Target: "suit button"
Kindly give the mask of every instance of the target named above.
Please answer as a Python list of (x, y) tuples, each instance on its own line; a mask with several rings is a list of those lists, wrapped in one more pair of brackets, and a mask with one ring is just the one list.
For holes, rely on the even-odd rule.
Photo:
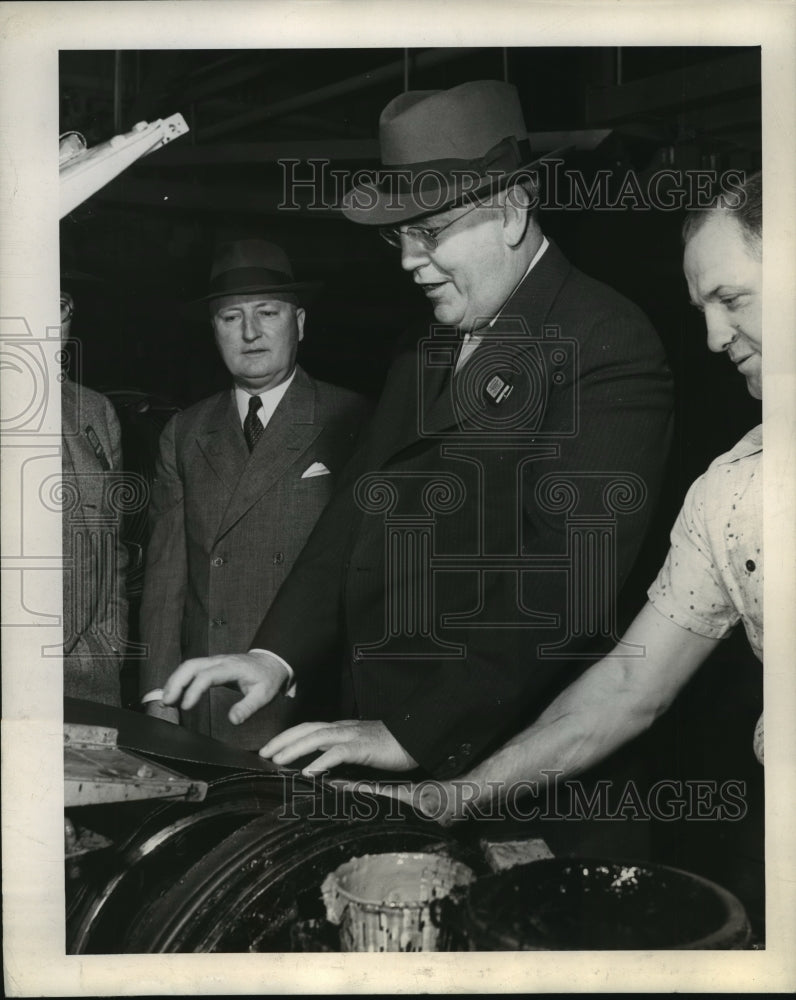
[(450, 755), (447, 759), (447, 764), (450, 768), (455, 769), (458, 765), (458, 758), (454, 755)]
[(211, 622), (211, 627), (216, 628), (222, 627), (226, 624), (226, 620), (222, 618), (214, 618)]
[(273, 557), (273, 565), (279, 565), (284, 562), (284, 554), (281, 552), (276, 552)]
[(212, 561), (212, 566), (219, 567), (223, 566), (225, 562), (224, 558), (220, 557), (215, 557)]

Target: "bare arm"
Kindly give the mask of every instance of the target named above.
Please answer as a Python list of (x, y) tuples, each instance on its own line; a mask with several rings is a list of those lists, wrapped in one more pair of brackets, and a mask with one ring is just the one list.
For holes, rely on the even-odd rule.
[[(564, 690), (534, 722), (459, 780), (441, 783), (431, 782), (390, 792), (408, 800), (445, 824), (460, 817), (451, 812), (464, 801), (472, 807), (483, 807), (496, 798), (503, 799), (510, 786), (519, 781), (544, 781), (543, 771), (560, 772), (562, 777), (570, 777), (593, 766), (649, 727), (669, 706), (685, 684), (720, 641), (685, 630), (663, 616), (648, 602), (625, 634), (623, 644), (633, 643), (645, 646), (645, 656), (631, 657), (622, 654), (627, 645), (619, 646)], [(467, 796), (455, 794), (457, 782), (468, 785)]]

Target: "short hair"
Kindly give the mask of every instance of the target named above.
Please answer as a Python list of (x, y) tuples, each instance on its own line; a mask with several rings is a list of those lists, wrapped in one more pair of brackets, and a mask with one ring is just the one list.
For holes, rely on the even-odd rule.
[(760, 258), (762, 246), (762, 173), (758, 171), (747, 177), (737, 188), (739, 198), (733, 199), (725, 190), (715, 195), (706, 207), (689, 211), (684, 221), (682, 229), (682, 240), (684, 247), (714, 214), (724, 213), (732, 216), (740, 226), (744, 241), (750, 251)]

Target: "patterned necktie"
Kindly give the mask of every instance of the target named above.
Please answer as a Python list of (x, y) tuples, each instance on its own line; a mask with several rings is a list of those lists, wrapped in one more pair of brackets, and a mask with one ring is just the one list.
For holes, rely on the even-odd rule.
[(262, 407), (262, 399), (257, 395), (252, 395), (249, 400), (249, 405), (248, 412), (243, 425), (245, 439), (250, 452), (253, 450), (257, 442), (263, 434), (264, 428), (258, 414), (259, 409)]

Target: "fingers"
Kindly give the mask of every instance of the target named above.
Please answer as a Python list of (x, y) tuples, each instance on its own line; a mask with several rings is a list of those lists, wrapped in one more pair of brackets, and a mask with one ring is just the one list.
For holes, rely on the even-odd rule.
[(192, 659), (185, 661), (171, 674), (163, 688), (162, 702), (167, 705), (175, 705), (184, 691), (193, 681), (197, 675), (208, 669), (209, 665), (215, 663), (218, 658), (214, 657)]
[(241, 700), (232, 705), (228, 713), (228, 717), (231, 723), (238, 725), (244, 722), (269, 702), (270, 698), (264, 684), (254, 684)]
[[(183, 710), (191, 709), (196, 705), (203, 694), (211, 687), (231, 682), (240, 683), (243, 678), (240, 664), (235, 660), (224, 657), (214, 657), (199, 661), (187, 661), (208, 664), (197, 670), (185, 689), (180, 705)], [(164, 688), (164, 702), (167, 692)]]
[[(337, 745), (349, 743), (357, 739), (358, 731), (355, 723), (344, 723), (304, 723), (287, 730), (275, 737), (259, 751), (261, 756), (270, 756), (273, 762), (278, 765), (290, 763), (296, 759), (319, 750), (328, 750)], [(344, 756), (335, 763), (350, 762), (360, 762), (358, 757), (354, 760), (348, 756)], [(303, 773), (318, 773), (317, 762), (313, 762), (311, 771), (305, 768)]]
[[(392, 798), (405, 803), (441, 826), (446, 828), (466, 818), (466, 813), (457, 814), (451, 806), (456, 800), (454, 785), (445, 783), (441, 784), (431, 781), (410, 784), (344, 779), (331, 779), (329, 784), (343, 791), (355, 793), (377, 794), (381, 796)], [(312, 767), (316, 767), (321, 761), (314, 761)]]
[(212, 686), (234, 682), (245, 693), (245, 697), (230, 710), (230, 720), (236, 723), (242, 722), (270, 701), (278, 689), (284, 675), (285, 667), (255, 654), (233, 654), (187, 660), (175, 670), (166, 683), (162, 698), (166, 705), (178, 703), (185, 710), (194, 707), (204, 693)]
[(288, 730), (276, 737), (263, 747), (259, 753), (263, 756), (269, 756), (276, 765), (286, 765), (300, 757), (324, 750), (323, 755), (302, 770), (304, 774), (310, 775), (343, 763), (359, 764), (391, 771), (406, 771), (416, 767), (417, 763), (401, 746), (382, 722), (374, 720), (349, 720), (333, 723), (305, 723)]
[(275, 754), (290, 747), (295, 741), (311, 734), (319, 729), (330, 726), (333, 724), (318, 722), (306, 722), (291, 727), (278, 734), (260, 749), (259, 754), (264, 757), (273, 758)]
[(366, 751), (359, 742), (356, 742), (341, 744), (336, 744), (303, 768), (301, 773), (306, 776), (312, 776), (325, 773), (343, 763), (365, 763)]
[(157, 718), (175, 724), (179, 724), (179, 710), (175, 707), (165, 705), (160, 702), (148, 702), (145, 706), (144, 710), (146, 715), (153, 718)]

